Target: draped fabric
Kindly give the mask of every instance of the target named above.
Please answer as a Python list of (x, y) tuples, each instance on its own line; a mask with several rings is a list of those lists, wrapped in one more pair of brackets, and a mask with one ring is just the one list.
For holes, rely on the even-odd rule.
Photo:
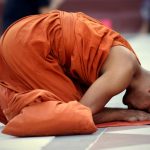
[(99, 77), (102, 66), (109, 54), (111, 47), (118, 45), (122, 45), (133, 51), (127, 41), (118, 33), (106, 27), (98, 21), (82, 13), (70, 13), (56, 10), (48, 13), (26, 17), (16, 22), (7, 29), (0, 40), (0, 108), (0, 121), (6, 124), (3, 133), (19, 136), (54, 135), (89, 133), (96, 131), (96, 127), (93, 121), (91, 111), (86, 107), (82, 105), (78, 102), (88, 87)]

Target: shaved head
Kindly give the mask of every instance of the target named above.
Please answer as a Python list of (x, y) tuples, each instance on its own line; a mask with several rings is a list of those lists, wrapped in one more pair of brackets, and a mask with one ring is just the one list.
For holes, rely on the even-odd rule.
[(145, 71), (147, 70), (143, 69), (142, 70), (137, 76), (133, 82), (132, 85), (130, 85), (127, 89), (125, 94), (123, 98), (123, 103), (128, 106), (129, 110), (131, 108), (135, 109), (144, 110), (150, 112), (150, 71)]

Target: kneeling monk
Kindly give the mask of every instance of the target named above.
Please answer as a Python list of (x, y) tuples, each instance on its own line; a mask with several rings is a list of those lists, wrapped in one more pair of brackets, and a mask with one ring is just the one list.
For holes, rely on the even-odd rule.
[[(95, 132), (96, 128), (95, 124), (112, 121), (127, 121), (150, 120), (150, 73), (142, 68), (133, 50), (126, 40), (118, 33), (106, 27), (98, 21), (82, 13), (70, 13), (56, 10), (45, 14), (29, 16), (22, 19), (16, 22), (7, 29), (0, 40), (0, 121), (6, 124), (3, 133), (19, 136), (57, 135), (74, 134), (85, 134)], [(129, 109), (121, 109), (105, 108), (106, 103), (115, 95), (126, 89), (126, 93), (123, 99), (124, 103), (129, 106)]]

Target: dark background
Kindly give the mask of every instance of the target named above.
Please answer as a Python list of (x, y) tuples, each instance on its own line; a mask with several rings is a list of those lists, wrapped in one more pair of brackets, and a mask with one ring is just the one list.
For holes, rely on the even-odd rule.
[[(142, 20), (141, 17), (140, 12), (142, 1), (143, 0), (65, 0), (62, 4), (58, 9), (68, 11), (74, 12), (79, 11), (83, 12), (87, 14), (100, 20), (101, 19), (106, 19), (111, 20), (113, 29), (119, 32), (126, 33), (135, 33), (139, 31), (141, 24)], [(3, 7), (3, 2), (4, 1), (0, 0), (0, 22), (1, 24), (1, 19)]]

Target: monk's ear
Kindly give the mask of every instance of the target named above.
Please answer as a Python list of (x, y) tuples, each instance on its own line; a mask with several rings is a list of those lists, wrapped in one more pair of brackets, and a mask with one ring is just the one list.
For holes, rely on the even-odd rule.
[(148, 93), (150, 94), (150, 89), (148, 89)]
[(148, 96), (150, 101), (150, 88), (148, 91)]

